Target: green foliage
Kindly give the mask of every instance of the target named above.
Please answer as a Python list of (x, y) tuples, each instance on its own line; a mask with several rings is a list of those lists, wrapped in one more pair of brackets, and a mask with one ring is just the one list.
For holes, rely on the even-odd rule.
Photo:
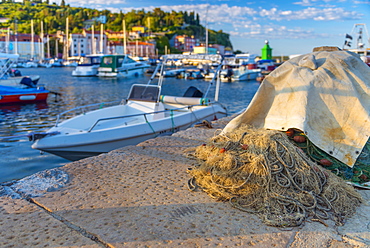
[[(149, 32), (168, 32), (169, 37), (158, 37), (158, 49), (164, 51), (164, 44), (169, 47), (168, 38), (175, 34), (193, 36), (201, 40), (205, 40), (205, 28), (200, 25), (199, 15), (193, 11), (189, 13), (185, 11), (175, 12), (176, 11), (166, 12), (157, 7), (151, 11), (147, 12), (143, 10), (132, 10), (127, 13), (112, 13), (108, 10), (99, 10), (80, 7), (70, 7), (65, 0), (61, 1), (60, 5), (53, 3), (49, 5), (49, 0), (44, 0), (44, 3), (40, 0), (23, 0), (23, 2), (13, 2), (10, 0), (2, 0), (0, 3), (0, 17), (9, 18), (9, 22), (0, 24), (0, 27), (5, 28), (9, 27), (13, 30), (19, 33), (30, 33), (31, 29), (30, 25), (33, 18), (34, 22), (34, 31), (36, 34), (40, 33), (41, 27), (41, 22), (43, 22), (44, 34), (55, 34), (58, 30), (65, 31), (67, 16), (69, 20), (69, 33), (76, 32), (81, 33), (84, 28), (88, 28), (83, 22), (94, 19), (100, 16), (106, 16), (107, 21), (104, 25), (104, 30), (122, 31), (123, 27), (123, 19), (125, 22), (127, 31), (131, 30), (132, 27), (140, 25), (146, 27)], [(218, 31), (209, 30), (209, 44), (217, 43), (228, 47), (232, 47), (228, 34)], [(100, 23), (95, 20), (97, 26)]]

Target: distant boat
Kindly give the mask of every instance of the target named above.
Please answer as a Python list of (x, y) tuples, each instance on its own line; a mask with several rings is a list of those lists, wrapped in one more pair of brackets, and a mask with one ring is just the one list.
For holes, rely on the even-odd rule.
[(142, 75), (149, 66), (146, 62), (138, 62), (133, 59), (128, 55), (107, 55), (102, 58), (99, 68), (97, 76), (102, 77), (130, 77)]
[(18, 87), (2, 86), (0, 84), (0, 104), (4, 104), (25, 103), (31, 103), (35, 102), (46, 101), (49, 93), (50, 92), (43, 87), (31, 88), (22, 88)]
[(226, 70), (226, 74), (221, 74), (221, 80), (222, 82), (235, 81), (244, 81), (255, 80), (260, 75), (261, 71), (261, 69), (253, 68), (250, 69), (242, 66), (234, 69), (231, 69), (231, 73), (229, 76), (228, 71), (229, 70)]
[(56, 58), (54, 59), (50, 59), (49, 62), (51, 65), (51, 67), (61, 67), (65, 66), (63, 64), (63, 60), (61, 59)]
[[(234, 65), (227, 65), (225, 66), (229, 68), (223, 69), (220, 73), (220, 78), (221, 82), (227, 82), (244, 81), (255, 80), (261, 73), (261, 69), (259, 69), (255, 67), (242, 66)], [(210, 79), (214, 78), (214, 76), (215, 72), (210, 71), (206, 76), (205, 74), (205, 79)]]
[[(108, 152), (115, 149), (129, 145), (135, 145), (148, 139), (163, 135), (169, 135), (177, 131), (185, 129), (196, 123), (205, 123), (223, 117), (227, 115), (227, 111), (217, 100), (218, 96), (219, 84), (209, 83), (207, 91), (205, 95), (194, 86), (190, 86), (183, 96), (175, 96), (161, 95), (162, 84), (163, 80), (163, 72), (156, 85), (150, 84), (155, 78), (155, 72), (147, 84), (133, 84), (127, 98), (118, 105), (99, 109), (81, 114), (66, 120), (59, 123), (59, 115), (56, 125), (45, 133), (31, 135), (30, 138), (34, 141), (32, 148), (48, 152), (65, 158), (71, 160), (77, 160), (102, 153)], [(211, 102), (206, 96), (210, 87), (216, 85), (215, 100)], [(156, 71), (163, 67), (159, 64)], [(84, 108), (80, 107), (73, 110), (81, 110)], [(166, 59), (162, 62), (166, 63)], [(179, 55), (172, 55), (176, 57)]]
[[(256, 59), (259, 55), (251, 54), (238, 54), (234, 57), (227, 57), (225, 60), (224, 69), (220, 73), (220, 81), (224, 82), (245, 81), (254, 80), (260, 75), (261, 69), (257, 67)], [(212, 79), (214, 76), (214, 72), (210, 71), (206, 76), (205, 74), (205, 79)]]
[(100, 67), (101, 60), (104, 55), (102, 54), (93, 54), (91, 55), (87, 55), (86, 57), (82, 57), (80, 61), (76, 67), (72, 72), (72, 76), (81, 77), (97, 76), (99, 65)]

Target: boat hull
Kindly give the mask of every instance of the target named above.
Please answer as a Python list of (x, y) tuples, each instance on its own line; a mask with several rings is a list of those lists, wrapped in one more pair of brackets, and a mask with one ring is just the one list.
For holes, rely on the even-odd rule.
[(0, 104), (20, 103), (29, 103), (42, 101), (46, 101), (48, 96), (48, 93), (32, 93), (30, 94), (24, 94), (4, 95), (0, 95)]
[(79, 77), (88, 77), (97, 76), (98, 72), (99, 65), (95, 66), (77, 66), (72, 72), (72, 76)]
[(121, 78), (137, 76), (144, 74), (144, 72), (149, 66), (148, 64), (140, 62), (133, 60), (130, 56), (126, 55), (107, 55), (103, 56), (98, 69), (97, 77), (112, 77)]
[[(149, 122), (142, 121), (136, 125), (120, 127), (113, 129), (98, 130), (89, 132), (85, 131), (81, 131), (73, 134), (67, 130), (59, 129), (64, 134), (47, 137), (36, 141), (32, 146), (32, 148), (41, 150), (73, 161), (97, 155), (130, 145), (136, 145), (146, 140), (160, 136), (166, 135), (170, 135), (175, 132), (188, 128), (195, 124), (204, 120), (212, 121), (212, 120), (224, 117), (227, 115), (226, 111), (219, 103), (211, 106), (205, 106), (200, 109), (188, 112), (175, 117), (162, 118), (158, 120), (154, 120)], [(56, 132), (59, 128), (52, 128), (48, 132)]]
[(97, 76), (102, 77), (116, 77), (123, 78), (132, 77), (136, 77), (140, 75), (143, 75), (145, 71), (148, 67), (146, 66), (147, 67), (130, 68), (132, 69), (117, 68), (115, 71), (109, 70), (110, 68), (105, 71), (104, 69), (100, 68), (97, 74)]
[(0, 104), (26, 103), (38, 102), (42, 101), (46, 101), (49, 93), (49, 91), (43, 88), (21, 88), (5, 86), (0, 86)]

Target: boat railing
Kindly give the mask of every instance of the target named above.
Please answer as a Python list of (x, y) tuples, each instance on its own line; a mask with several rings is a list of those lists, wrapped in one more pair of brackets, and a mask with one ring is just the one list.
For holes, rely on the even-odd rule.
[[(57, 115), (57, 119), (56, 122), (55, 127), (57, 127), (63, 115), (70, 114), (69, 117), (74, 116), (78, 114), (84, 114), (87, 112), (92, 110), (92, 108), (97, 107), (98, 107), (98, 109), (104, 108), (121, 102), (121, 100), (115, 100), (117, 101), (106, 102), (91, 104), (77, 107), (64, 111)], [(80, 111), (80, 112), (77, 111), (81, 110)], [(74, 114), (71, 113), (74, 112)]]
[(14, 61), (9, 59), (4, 59), (6, 60), (0, 60), (0, 78), (4, 78), (7, 74), (8, 76), (10, 72), (10, 70), (15, 62)]
[[(119, 116), (111, 117), (101, 118), (95, 121), (95, 123), (89, 128), (87, 132), (91, 132), (100, 122), (105, 121), (119, 119), (130, 118), (134, 117), (143, 116), (146, 122), (150, 127), (150, 124), (147, 117), (148, 115), (152, 115), (157, 114), (169, 112), (172, 119), (173, 115), (173, 112), (178, 112), (187, 111), (187, 109), (192, 109), (193, 107), (200, 106), (205, 106), (202, 104), (195, 104), (193, 105), (189, 105), (182, 107), (178, 108), (168, 109), (157, 111), (150, 112), (146, 113), (142, 113), (129, 115)], [(215, 102), (210, 102), (210, 104), (214, 103)]]

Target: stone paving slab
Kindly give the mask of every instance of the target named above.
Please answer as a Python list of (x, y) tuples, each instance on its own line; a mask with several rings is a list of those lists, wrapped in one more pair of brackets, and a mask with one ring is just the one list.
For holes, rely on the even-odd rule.
[(13, 199), (5, 197), (0, 197), (0, 247), (17, 247), (21, 248), (28, 247), (101, 247), (93, 241), (83, 236), (78, 232), (70, 228), (44, 211), (34, 204), (22, 199)]
[[(304, 226), (288, 229), (281, 229), (264, 225), (256, 216), (232, 208), (228, 203), (215, 201), (202, 191), (191, 192), (187, 188), (188, 175), (186, 170), (198, 162), (185, 154), (208, 140), (222, 125), (215, 124), (213, 129), (193, 128), (165, 137), (161, 137), (143, 142), (137, 146), (131, 146), (68, 164), (62, 168), (70, 177), (68, 184), (64, 187), (52, 192), (46, 192), (43, 196), (35, 198), (34, 204), (24, 200), (16, 200), (27, 208), (21, 218), (31, 222), (34, 215), (46, 215), (37, 223), (42, 226), (50, 226), (49, 222), (55, 223), (55, 230), (61, 229), (58, 239), (59, 244), (50, 244), (45, 235), (39, 237), (40, 243), (34, 247), (54, 247), (67, 246), (84, 247), (216, 247), (318, 247), (370, 247), (369, 227), (370, 219), (369, 202), (370, 196), (369, 191), (361, 191), (366, 201), (359, 209), (355, 216), (342, 227), (336, 227), (333, 222), (328, 221), (324, 224), (317, 222), (306, 222)], [(8, 246), (26, 243), (44, 230), (40, 227), (36, 228), (14, 228), (18, 240), (10, 239), (10, 234), (6, 234), (4, 240)], [(15, 220), (7, 219), (1, 222), (2, 231), (14, 226)], [(0, 210), (7, 205), (14, 205), (13, 200), (0, 198)], [(51, 215), (35, 205), (36, 204), (53, 213)], [(76, 243), (71, 244), (70, 239), (76, 239)], [(4, 215), (5, 211), (0, 211), (0, 217)], [(26, 233), (25, 238), (20, 234)], [(57, 236), (54, 232), (50, 236)]]

